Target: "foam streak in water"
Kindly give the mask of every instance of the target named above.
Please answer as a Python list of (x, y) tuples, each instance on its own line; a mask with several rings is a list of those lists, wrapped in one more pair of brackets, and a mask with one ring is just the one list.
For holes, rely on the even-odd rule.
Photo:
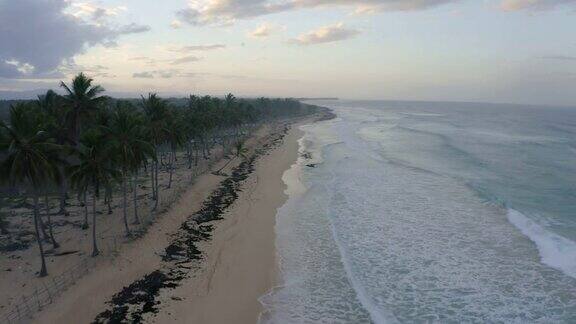
[(363, 286), (354, 275), (352, 270), (352, 266), (350, 262), (350, 258), (347, 254), (346, 250), (338, 236), (336, 227), (331, 221), (331, 230), (341, 256), (341, 259), (344, 269), (353, 288), (356, 293), (358, 299), (362, 305), (368, 312), (372, 320), (376, 324), (386, 324), (399, 323), (392, 313), (383, 313), (370, 299), (369, 295), (365, 290)]
[(517, 227), (522, 233), (530, 238), (537, 246), (543, 263), (553, 268), (557, 269), (570, 276), (576, 278), (576, 243), (549, 231), (518, 211), (509, 208), (508, 215), (509, 221)]

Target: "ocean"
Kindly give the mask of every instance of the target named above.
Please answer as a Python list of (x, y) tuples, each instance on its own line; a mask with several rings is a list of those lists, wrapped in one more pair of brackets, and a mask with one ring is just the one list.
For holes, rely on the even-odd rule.
[(289, 199), (278, 211), (276, 228), (281, 284), (261, 300), (266, 310), (260, 321), (265, 323), (576, 323), (576, 108), (463, 103), (375, 101), (323, 101), (312, 103), (333, 109), (338, 118), (300, 127), (306, 133), (300, 141), (300, 158), (284, 175)]

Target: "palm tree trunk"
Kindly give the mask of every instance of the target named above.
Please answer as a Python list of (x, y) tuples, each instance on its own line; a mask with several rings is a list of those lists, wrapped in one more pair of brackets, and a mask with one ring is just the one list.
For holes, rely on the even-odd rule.
[(150, 169), (151, 183), (152, 195), (152, 199), (155, 200), (156, 198), (156, 193), (154, 171), (154, 161), (152, 161), (150, 165)]
[(191, 144), (190, 140), (187, 140), (187, 147), (186, 145), (187, 153), (188, 165), (188, 169), (191, 169), (192, 167), (192, 151)]
[(40, 277), (44, 277), (48, 275), (47, 271), (45, 259), (44, 250), (42, 242), (42, 240), (40, 237), (39, 219), (40, 215), (39, 210), (39, 199), (38, 195), (36, 191), (34, 191), (34, 222), (37, 241), (39, 248), (41, 259), (41, 269), (39, 275)]
[(172, 151), (171, 153), (169, 165), (169, 183), (167, 189), (171, 188), (172, 181), (173, 177), (174, 165), (176, 160), (175, 151)]
[(123, 171), (122, 177), (122, 181), (123, 201), (123, 219), (125, 228), (125, 232), (126, 236), (130, 236), (130, 230), (128, 225), (127, 210), (127, 197), (128, 193), (127, 192), (127, 178), (126, 171)]
[(67, 180), (65, 175), (64, 177), (64, 172), (63, 167), (59, 167), (59, 173), (60, 181), (59, 185), (60, 193), (60, 208), (58, 213), (66, 216), (70, 214), (66, 211), (67, 188)]
[(107, 211), (109, 215), (113, 213), (112, 206), (111, 207), (112, 199), (112, 190), (109, 188), (107, 188), (105, 192), (106, 202), (108, 210), (109, 211)]
[(160, 160), (160, 165), (163, 166), (165, 165), (164, 158), (164, 153), (162, 153), (164, 152), (160, 153), (159, 158), (160, 156), (159, 162)]
[(138, 214), (138, 207), (137, 203), (138, 199), (137, 194), (137, 186), (138, 170), (136, 170), (136, 171), (132, 179), (133, 179), (133, 192), (134, 216), (134, 220), (133, 224), (140, 224), (140, 220)]
[(97, 201), (96, 196), (96, 188), (94, 188), (93, 196), (92, 215), (92, 232), (93, 248), (91, 256), (94, 257), (98, 255), (99, 251), (97, 246), (96, 229), (96, 213), (97, 215), (96, 209), (96, 205)]
[(194, 148), (193, 147), (195, 155), (194, 160), (194, 165), (197, 166), (198, 166), (199, 158), (199, 148), (196, 142), (195, 141)]
[(84, 190), (83, 195), (84, 213), (84, 220), (83, 224), (81, 228), (85, 230), (86, 228), (87, 230), (89, 226), (88, 221), (88, 214), (87, 195), (87, 190)]
[(232, 157), (234, 158), (231, 158), (219, 169), (214, 173), (220, 173), (223, 169), (227, 167), (229, 163), (230, 163), (236, 158)]
[(84, 207), (84, 201), (82, 197), (83, 197), (83, 193), (80, 191), (78, 191), (77, 195), (77, 199), (80, 204), (81, 207)]
[(49, 242), (50, 242), (50, 237), (47, 231), (47, 227), (43, 221), (41, 217), (39, 217), (39, 223), (43, 238), (44, 241)]
[(154, 210), (156, 210), (157, 209), (160, 198), (159, 189), (159, 181), (158, 176), (159, 170), (159, 164), (157, 160), (155, 163), (154, 171), (155, 173), (155, 178), (156, 196), (155, 203), (153, 209)]
[[(207, 144), (205, 139), (203, 137), (202, 142), (202, 149), (203, 157), (206, 161), (209, 158), (206, 152), (207, 150)], [(209, 155), (209, 152), (208, 153)]]
[(56, 241), (54, 236), (52, 223), (51, 220), (50, 209), (48, 195), (46, 192), (44, 196), (47, 220), (49, 233), (52, 245), (54, 249), (58, 248), (60, 246)]

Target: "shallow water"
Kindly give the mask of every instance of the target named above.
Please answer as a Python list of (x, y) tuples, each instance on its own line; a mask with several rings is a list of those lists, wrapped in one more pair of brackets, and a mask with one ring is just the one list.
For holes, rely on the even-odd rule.
[(566, 108), (530, 107), (478, 104), (338, 101), (322, 103), (335, 109), (338, 119), (302, 127), (306, 134), (300, 143), (301, 152), (311, 152), (312, 160), (301, 158), (285, 175), (290, 200), (278, 211), (276, 231), (283, 285), (261, 299), (267, 310), (263, 322), (281, 323), (455, 322), (525, 323), (576, 322), (576, 126), (576, 110)]

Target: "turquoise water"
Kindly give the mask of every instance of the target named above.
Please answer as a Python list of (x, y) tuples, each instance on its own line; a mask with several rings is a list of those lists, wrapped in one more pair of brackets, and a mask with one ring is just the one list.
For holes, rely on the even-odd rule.
[(301, 158), (285, 175), (290, 200), (277, 212), (277, 246), (284, 283), (261, 300), (267, 309), (262, 322), (285, 323), (411, 323), (415, 322), (446, 323), (575, 323), (576, 316), (576, 109), (482, 104), (364, 101), (329, 101), (321, 103), (335, 110), (338, 119), (302, 127), (306, 135), (300, 140), (301, 152), (311, 153), (312, 159)]

